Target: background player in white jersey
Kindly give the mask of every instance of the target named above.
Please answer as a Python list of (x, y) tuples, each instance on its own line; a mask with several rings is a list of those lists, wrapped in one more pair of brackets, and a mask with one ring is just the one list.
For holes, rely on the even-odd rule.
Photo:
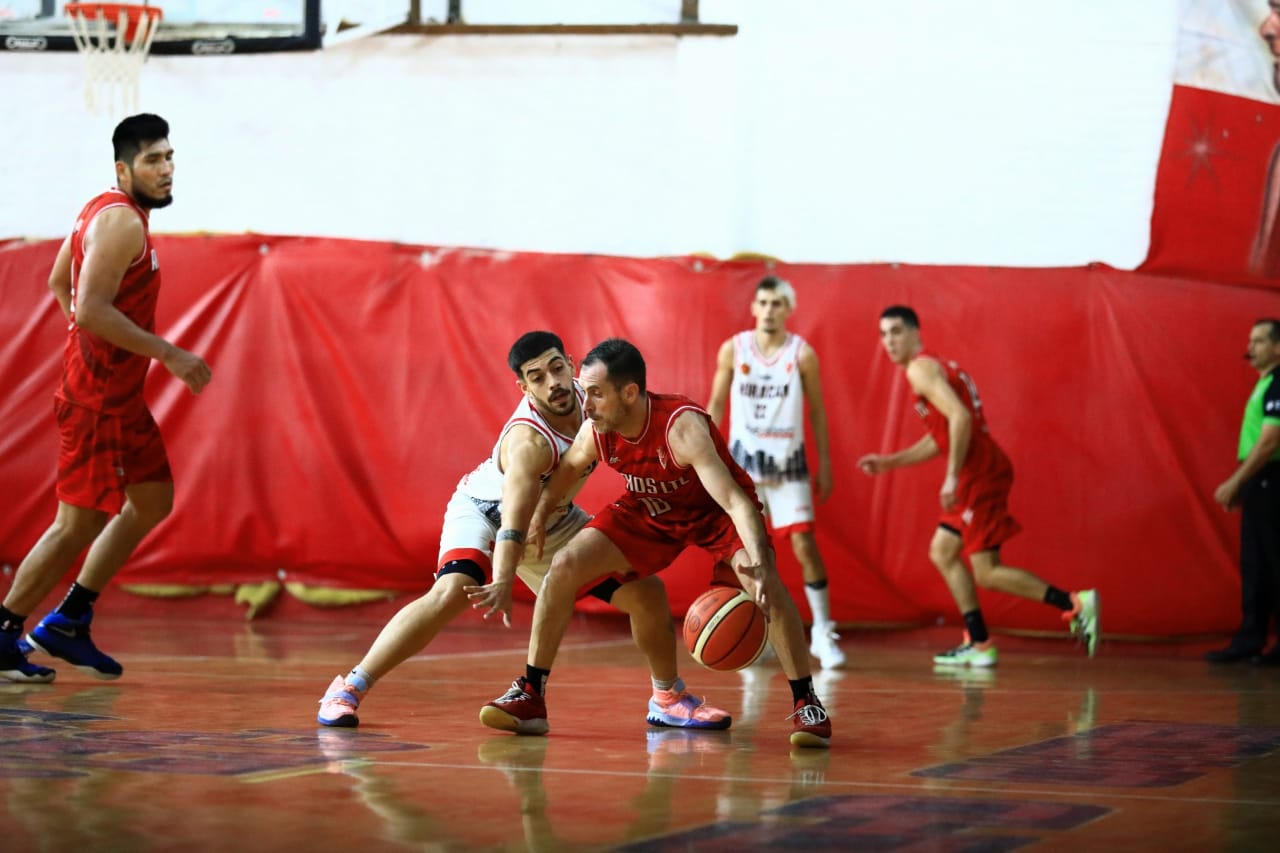
[[(723, 432), (725, 404), (729, 399), (730, 423), (727, 438), (733, 457), (753, 479), (774, 533), (789, 536), (792, 549), (802, 569), (806, 595), (813, 617), (810, 652), (824, 668), (838, 668), (846, 663), (830, 613), (827, 572), (814, 535), (814, 496), (825, 502), (833, 489), (828, 433), (816, 351), (801, 337), (786, 330), (786, 320), (796, 308), (795, 291), (789, 282), (770, 275), (757, 284), (751, 308), (756, 328), (735, 334), (721, 345), (707, 411)], [(816, 483), (811, 481), (806, 457), (805, 436), (806, 403), (818, 464)]]
[[(445, 511), (435, 583), (425, 595), (401, 609), (386, 625), (359, 664), (345, 676), (336, 676), (321, 700), (318, 722), (326, 726), (358, 726), (357, 707), (376, 681), (426, 646), (444, 626), (471, 606), (484, 610), (486, 618), (500, 613), (509, 628), (513, 580), (516, 575), (537, 595), (554, 553), (587, 524), (591, 517), (571, 502), (586, 478), (578, 481), (547, 519), (544, 554), (526, 553), (525, 535), (544, 483), (583, 422), (582, 392), (573, 379), (574, 366), (557, 335), (537, 330), (520, 336), (507, 357), (524, 397), (504, 427), (489, 457), (460, 481)], [(616, 578), (606, 578), (577, 594), (591, 594), (630, 615), (633, 638), (649, 662), (653, 684), (647, 722), (659, 726), (724, 729), (732, 723), (729, 715), (687, 692), (677, 670), (675, 634), (664, 584), (655, 577), (621, 584)], [(493, 580), (484, 584), (490, 566)]]

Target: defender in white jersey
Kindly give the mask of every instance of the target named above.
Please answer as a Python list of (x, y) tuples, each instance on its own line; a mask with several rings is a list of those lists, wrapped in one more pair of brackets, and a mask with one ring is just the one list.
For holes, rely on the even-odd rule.
[(726, 399), (729, 403), (731, 425), (726, 437), (733, 457), (754, 480), (773, 532), (788, 537), (803, 574), (806, 595), (813, 617), (810, 650), (824, 668), (839, 668), (846, 663), (830, 613), (827, 574), (814, 534), (814, 489), (805, 455), (806, 407), (815, 442), (818, 467), (816, 482), (817, 499), (826, 500), (832, 491), (832, 478), (827, 427), (816, 352), (802, 337), (786, 330), (786, 320), (795, 308), (795, 292), (789, 282), (770, 275), (757, 284), (751, 308), (756, 328), (735, 334), (721, 345), (707, 410), (723, 431)]
[[(352, 727), (358, 725), (357, 707), (375, 682), (428, 644), (443, 627), (471, 606), (484, 611), (485, 618), (500, 614), (509, 628), (514, 577), (518, 576), (537, 595), (554, 553), (591, 519), (571, 501), (584, 482), (581, 478), (548, 520), (546, 544), (541, 558), (523, 541), (543, 484), (571, 443), (583, 419), (583, 392), (573, 380), (574, 367), (557, 335), (540, 331), (524, 334), (511, 348), (507, 359), (524, 397), (504, 426), (488, 458), (461, 479), (446, 509), (434, 585), (425, 595), (401, 609), (382, 630), (362, 660), (345, 676), (336, 676), (321, 700), (317, 721), (324, 726)], [(590, 594), (629, 614), (634, 638), (650, 665), (653, 687), (647, 719), (652, 726), (728, 729), (731, 716), (688, 692), (678, 675), (675, 636), (664, 584), (655, 577), (623, 583), (616, 577), (605, 577), (579, 592), (579, 597)], [(491, 568), (492, 583), (484, 583)]]

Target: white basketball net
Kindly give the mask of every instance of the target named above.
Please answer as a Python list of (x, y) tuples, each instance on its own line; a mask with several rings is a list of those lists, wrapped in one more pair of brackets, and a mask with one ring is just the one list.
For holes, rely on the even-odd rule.
[(108, 23), (102, 9), (98, 9), (95, 18), (89, 19), (78, 11), (69, 13), (71, 29), (78, 50), (86, 59), (85, 101), (89, 110), (96, 113), (103, 111), (113, 115), (122, 115), (136, 111), (139, 98), (139, 84), (141, 68), (148, 55), (161, 15), (142, 11), (132, 38), (126, 42), (125, 34), (129, 24), (126, 12), (121, 9), (115, 22), (114, 36), (108, 32)]

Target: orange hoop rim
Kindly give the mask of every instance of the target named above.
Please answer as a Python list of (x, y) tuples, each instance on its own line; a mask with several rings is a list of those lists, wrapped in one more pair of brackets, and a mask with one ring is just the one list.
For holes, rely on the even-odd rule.
[(122, 12), (125, 16), (126, 26), (123, 37), (126, 41), (132, 39), (144, 15), (151, 18), (153, 27), (163, 19), (162, 8), (150, 6), (147, 2), (137, 3), (103, 2), (69, 2), (63, 6), (64, 15), (68, 17), (80, 17), (86, 20), (96, 19), (100, 14), (108, 24), (115, 26)]

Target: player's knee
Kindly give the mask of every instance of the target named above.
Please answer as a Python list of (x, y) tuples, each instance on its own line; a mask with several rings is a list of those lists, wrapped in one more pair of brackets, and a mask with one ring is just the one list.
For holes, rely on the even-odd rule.
[(609, 601), (620, 610), (627, 613), (645, 612), (650, 613), (671, 613), (666, 588), (659, 578), (651, 576), (615, 587)]
[(50, 530), (51, 535), (70, 549), (78, 552), (86, 547), (95, 539), (105, 526), (109, 518), (106, 513), (86, 511), (71, 513), (59, 512)]
[(591, 566), (587, 561), (576, 556), (571, 550), (558, 552), (552, 559), (546, 577), (543, 582), (543, 588), (555, 587), (566, 584), (577, 588), (590, 579), (589, 573), (593, 571)]
[(940, 570), (945, 570), (949, 568), (953, 562), (955, 556), (953, 550), (948, 547), (939, 544), (935, 544), (930, 547), (929, 554), (930, 561)]
[(429, 610), (439, 608), (449, 611), (456, 611), (469, 605), (470, 601), (463, 588), (477, 583), (469, 570), (442, 574), (438, 573), (430, 589), (414, 603)]
[(816, 563), (819, 559), (819, 553), (815, 539), (812, 534), (798, 533), (792, 536), (791, 542), (794, 554), (799, 562), (806, 565)]
[(147, 529), (153, 528), (171, 514), (173, 508), (174, 493), (172, 488), (155, 488), (129, 493), (121, 515), (128, 515), (134, 522)]

